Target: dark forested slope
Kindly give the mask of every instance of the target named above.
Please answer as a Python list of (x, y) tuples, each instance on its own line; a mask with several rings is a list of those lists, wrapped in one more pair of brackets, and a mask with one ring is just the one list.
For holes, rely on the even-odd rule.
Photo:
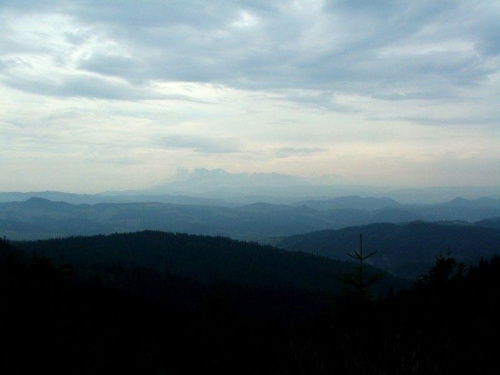
[[(259, 286), (281, 287), (339, 292), (340, 278), (344, 275), (352, 272), (352, 264), (333, 260), (304, 253), (290, 252), (271, 247), (219, 237), (200, 236), (149, 231), (143, 232), (68, 238), (27, 242), (18, 242), (17, 246), (28, 254), (35, 254), (53, 259), (58, 263), (70, 262), (76, 266), (90, 270), (120, 268), (148, 268), (158, 272), (176, 275), (205, 282), (228, 281), (246, 285)], [(390, 285), (398, 288), (403, 285), (400, 280), (387, 275), (378, 286), (380, 292), (387, 289)], [(367, 270), (372, 273), (377, 272), (374, 268)]]
[[(307, 334), (308, 328), (329, 311), (326, 294), (288, 289), (259, 288), (228, 283), (202, 283), (144, 268), (96, 266), (90, 275), (87, 268), (63, 263), (55, 264), (48, 258), (22, 252), (18, 245), (12, 245), (0, 239), (0, 328), (1, 332), (0, 373), (15, 375), (34, 373), (67, 374), (193, 374), (197, 373), (242, 374), (270, 373), (267, 369), (274, 368), (273, 372), (283, 366), (282, 359), (287, 352), (290, 341)], [(109, 257), (102, 260), (106, 264), (113, 263)], [(123, 242), (115, 242), (116, 246), (122, 246), (129, 237)]]
[[(272, 375), (363, 374), (385, 375), (496, 374), (500, 365), (499, 325), (500, 287), (500, 258), (484, 261), (468, 269), (450, 258), (438, 258), (433, 268), (408, 290), (382, 298), (354, 291), (334, 298), (325, 293), (238, 285), (230, 283), (201, 283), (145, 268), (96, 266), (94, 277), (84, 273), (88, 268), (65, 263), (53, 264), (48, 258), (24, 254), (17, 244), (12, 245), (0, 239), (0, 328), (1, 332), (0, 373), (15, 375), (35, 373), (66, 374), (196, 374), (200, 373)], [(138, 240), (121, 234), (122, 241), (114, 241), (117, 248), (130, 249), (124, 243)], [(91, 245), (98, 245), (98, 238), (114, 239), (110, 237), (95, 237)], [(37, 243), (58, 245), (54, 240)], [(85, 252), (86, 246), (81, 246), (78, 251)], [(150, 232), (136, 235), (148, 237)], [(55, 251), (53, 255), (66, 256)]]
[(495, 254), (500, 253), (500, 230), (472, 225), (459, 225), (415, 222), (407, 224), (377, 224), (333, 230), (315, 232), (283, 238), (277, 245), (289, 250), (302, 251), (328, 257), (334, 259), (349, 260), (347, 253), (359, 247), (359, 234), (363, 234), (365, 248), (367, 252), (377, 251), (377, 255), (369, 259), (373, 265), (390, 271), (401, 277), (413, 278), (424, 272), (432, 265), (437, 255), (449, 252), (459, 260), (468, 263), (475, 262), (482, 258), (489, 258)]

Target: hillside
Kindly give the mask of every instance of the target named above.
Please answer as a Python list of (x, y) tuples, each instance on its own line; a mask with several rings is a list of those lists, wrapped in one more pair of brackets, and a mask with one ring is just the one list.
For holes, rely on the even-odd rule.
[[(5, 348), (0, 354), (0, 372), (11, 374), (43, 373), (58, 374), (192, 374), (196, 373), (239, 374), (409, 374), (418, 375), (464, 373), (494, 374), (498, 368), (499, 347), (491, 344), (498, 335), (500, 257), (481, 262), (475, 267), (464, 269), (452, 258), (439, 258), (434, 267), (409, 289), (380, 299), (351, 292), (333, 297), (328, 293), (279, 287), (241, 285), (229, 282), (203, 283), (152, 269), (138, 268), (124, 258), (131, 254), (130, 249), (162, 242), (171, 235), (153, 232), (124, 235), (90, 237), (87, 244), (81, 238), (13, 244), (0, 239), (0, 291), (3, 303), (0, 313), (0, 327)], [(36, 254), (24, 255), (19, 247), (43, 253), (52, 247), (58, 249), (52, 255), (68, 256), (58, 251), (67, 245), (72, 245), (70, 254), (79, 253), (80, 265), (74, 266), (61, 259), (55, 264), (49, 259)], [(115, 245), (112, 257), (102, 259), (103, 263), (90, 269), (83, 264), (94, 262), (92, 246)], [(272, 265), (279, 275), (287, 264), (279, 260)], [(140, 251), (152, 257), (145, 263), (152, 264), (156, 258), (147, 251)], [(191, 242), (208, 244), (200, 238), (190, 238)], [(237, 254), (239, 244), (230, 241)], [(115, 257), (124, 262), (116, 265)]]
[(442, 225), (435, 223), (416, 222), (407, 224), (373, 224), (348, 228), (315, 232), (283, 238), (274, 244), (289, 250), (306, 252), (328, 257), (333, 259), (350, 260), (346, 254), (359, 247), (359, 234), (363, 234), (364, 246), (367, 252), (375, 251), (379, 252), (371, 260), (372, 264), (402, 277), (414, 278), (428, 269), (434, 262), (437, 255), (446, 253), (449, 249), (452, 256), (467, 264), (477, 261), (481, 258), (489, 258), (493, 255), (500, 253), (500, 229), (488, 228), (475, 225), (456, 225), (450, 224)]
[[(52, 261), (44, 257), (28, 255), (20, 251), (19, 245), (0, 240), (0, 292), (3, 298), (0, 313), (3, 348), (0, 354), (0, 373), (16, 375), (41, 372), (52, 374), (195, 374), (204, 372), (222, 374), (255, 374), (270, 368), (277, 369), (294, 364), (279, 360), (289, 352), (290, 341), (309, 337), (308, 327), (323, 319), (329, 311), (329, 300), (326, 293), (285, 289), (244, 286), (233, 283), (203, 283), (149, 269), (135, 267), (129, 262), (127, 267), (112, 266), (114, 257), (104, 257), (101, 264), (93, 268)], [(119, 247), (134, 237), (148, 237), (151, 233), (129, 235), (114, 244)], [(94, 239), (93, 245), (98, 244), (100, 239)]]
[[(78, 237), (18, 243), (19, 248), (28, 254), (36, 254), (53, 259), (59, 263), (67, 262), (91, 272), (98, 270), (145, 268), (164, 274), (169, 274), (204, 282), (231, 282), (243, 285), (328, 291), (339, 292), (342, 277), (353, 272), (354, 265), (304, 253), (290, 252), (267, 246), (233, 240), (227, 238), (145, 231), (146, 232), (115, 234), (106, 236)], [(376, 286), (380, 292), (387, 291), (390, 286), (398, 288), (407, 284), (388, 275)], [(378, 270), (372, 269), (367, 272), (374, 274)]]

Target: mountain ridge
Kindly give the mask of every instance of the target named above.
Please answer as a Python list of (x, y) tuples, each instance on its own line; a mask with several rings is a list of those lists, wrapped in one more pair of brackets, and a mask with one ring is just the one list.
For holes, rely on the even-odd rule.
[[(240, 241), (218, 236), (201, 236), (148, 230), (139, 232), (92, 236), (86, 236), (23, 242), (17, 242), (16, 246), (26, 253), (51, 258), (57, 263), (68, 262), (79, 268), (92, 270), (98, 267), (105, 269), (120, 268), (132, 269), (137, 268), (151, 269), (156, 272), (183, 277), (203, 282), (235, 282), (242, 285), (265, 287), (274, 287), (336, 292), (341, 292), (339, 281), (343, 275), (353, 273), (353, 264), (333, 260), (299, 252), (290, 252), (269, 246), (263, 246), (255, 243)], [(401, 287), (407, 283), (388, 275), (377, 290), (387, 290), (390, 285)], [(382, 271), (369, 267), (366, 272), (373, 274)]]
[[(230, 207), (203, 205), (180, 205), (169, 203), (147, 202), (81, 204), (77, 205), (61, 202), (54, 202), (40, 198), (19, 202), (0, 203), (0, 235), (15, 239), (33, 239), (60, 236), (106, 234), (117, 232), (126, 232), (150, 229), (194, 234), (221, 235), (233, 238), (254, 240), (264, 242), (274, 237), (302, 234), (319, 230), (336, 229), (373, 223), (398, 223), (422, 220), (432, 222), (467, 222), (472, 223), (482, 220), (491, 220), (500, 216), (500, 210), (493, 208), (469, 208), (433, 206), (427, 207), (416, 207), (410, 206), (390, 207), (374, 210), (365, 210), (346, 208), (330, 210), (318, 210), (306, 205), (297, 206), (272, 204), (263, 202), (242, 206)], [(39, 229), (35, 232), (25, 232), (28, 226)]]
[(386, 223), (377, 223), (334, 230), (325, 230), (287, 237), (274, 241), (275, 245), (291, 251), (302, 251), (328, 257), (333, 259), (350, 260), (346, 254), (359, 246), (359, 234), (363, 235), (364, 249), (368, 252), (377, 251), (377, 255), (369, 259), (372, 264), (401, 277), (414, 278), (427, 269), (433, 264), (437, 256), (446, 254), (450, 250), (450, 255), (467, 264), (476, 262), (483, 258), (488, 259), (495, 255), (500, 253), (500, 229), (483, 227), (479, 225), (445, 225), (420, 221), (409, 223), (398, 224)]

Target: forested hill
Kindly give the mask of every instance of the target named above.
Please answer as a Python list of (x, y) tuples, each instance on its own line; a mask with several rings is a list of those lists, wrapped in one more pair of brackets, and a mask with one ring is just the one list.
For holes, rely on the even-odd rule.
[(369, 258), (373, 265), (389, 271), (401, 277), (413, 278), (426, 271), (434, 262), (438, 254), (446, 254), (449, 249), (452, 256), (467, 264), (477, 261), (481, 258), (489, 259), (495, 254), (500, 254), (500, 229), (482, 227), (475, 225), (426, 223), (421, 221), (407, 224), (373, 224), (336, 230), (319, 231), (306, 234), (287, 237), (280, 240), (277, 245), (289, 250), (302, 251), (335, 259), (349, 260), (346, 252), (359, 248), (359, 235), (363, 234), (365, 252), (377, 251), (377, 255)]
[[(353, 273), (353, 264), (308, 254), (288, 251), (252, 243), (233, 240), (227, 238), (168, 233), (153, 231), (69, 238), (16, 243), (18, 247), (28, 254), (34, 254), (50, 258), (59, 263), (69, 263), (92, 272), (105, 270), (112, 274), (113, 269), (127, 268), (131, 269), (139, 267), (205, 282), (220, 281), (235, 282), (244, 285), (339, 292), (342, 276)], [(378, 290), (383, 293), (391, 286), (399, 288), (407, 284), (387, 274), (377, 286)], [(372, 268), (369, 273), (379, 272)]]
[[(4, 347), (0, 354), (0, 374), (48, 373), (53, 374), (194, 374), (203, 373), (255, 375), (284, 374), (401, 374), (432, 375), (468, 373), (497, 374), (500, 363), (500, 346), (495, 344), (499, 331), (499, 288), (500, 262), (498, 257), (467, 269), (451, 258), (438, 258), (433, 268), (408, 290), (378, 299), (358, 288), (336, 297), (311, 291), (219, 283), (201, 283), (149, 269), (136, 268), (126, 258), (138, 251), (152, 257), (145, 263), (153, 264), (161, 247), (185, 236), (148, 232), (134, 234), (71, 239), (15, 244), (0, 239), (0, 294), (2, 298), (0, 325)], [(80, 264), (91, 264), (96, 250), (116, 246), (101, 266), (73, 268), (66, 263), (70, 257), (58, 251), (64, 246), (80, 256)], [(45, 257), (36, 256), (36, 252), (47, 253), (53, 247), (52, 254), (64, 258), (64, 265), (55, 264)], [(276, 257), (273, 267), (278, 275), (287, 266), (296, 271), (291, 262), (284, 262)], [(112, 265), (121, 248), (122, 266)], [(19, 248), (36, 251), (34, 255), (23, 256)], [(189, 237), (199, 246), (204, 240)], [(306, 267), (312, 275), (321, 270)], [(250, 248), (241, 248), (251, 254), (256, 255)]]

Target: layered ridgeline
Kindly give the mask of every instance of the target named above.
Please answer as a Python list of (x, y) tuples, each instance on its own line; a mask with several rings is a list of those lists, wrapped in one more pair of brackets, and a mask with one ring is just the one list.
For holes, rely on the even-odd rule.
[[(160, 273), (183, 277), (202, 282), (228, 282), (259, 287), (292, 288), (302, 290), (312, 290), (338, 293), (342, 286), (343, 277), (355, 273), (354, 264), (298, 252), (291, 252), (271, 247), (219, 237), (200, 236), (149, 231), (87, 237), (77, 237), (16, 243), (18, 248), (28, 254), (47, 257), (60, 264), (69, 263), (90, 274), (105, 274), (112, 278), (115, 271), (125, 269), (147, 269)], [(390, 275), (386, 275), (375, 287), (377, 292), (386, 293), (391, 286), (397, 289), (408, 284)], [(372, 267), (367, 267), (367, 276), (382, 272)]]
[(26, 201), (0, 203), (0, 235), (13, 239), (38, 239), (62, 236), (105, 234), (145, 230), (155, 230), (210, 235), (220, 235), (234, 238), (264, 241), (269, 237), (287, 236), (321, 230), (342, 228), (373, 223), (397, 223), (424, 220), (430, 221), (447, 220), (473, 222), (479, 220), (490, 220), (490, 224), (495, 225), (494, 217), (500, 217), (500, 203), (494, 199), (480, 199), (472, 201), (457, 199), (444, 204), (424, 206), (402, 205), (392, 200), (383, 198), (344, 197), (327, 200), (304, 201), (290, 205), (283, 205), (264, 203), (257, 203), (235, 207), (225, 207), (194, 200), (189, 204), (173, 204), (157, 202), (80, 204), (76, 205), (63, 202), (56, 202), (41, 198), (32, 198)]
[(435, 223), (417, 222), (405, 224), (373, 224), (336, 230), (319, 231), (306, 234), (277, 239), (274, 244), (288, 250), (301, 251), (328, 257), (332, 259), (350, 260), (346, 253), (351, 251), (359, 246), (359, 233), (363, 234), (365, 248), (367, 252), (377, 251), (376, 256), (371, 257), (369, 262), (398, 276), (412, 279), (428, 270), (438, 255), (449, 253), (458, 260), (467, 265), (478, 262), (481, 258), (488, 259), (496, 254), (500, 254), (500, 228), (494, 228), (497, 221), (491, 220), (478, 223), (492, 227), (451, 223)]
[(294, 206), (259, 203), (237, 207), (204, 206), (196, 205), (178, 205), (153, 202), (143, 203), (107, 203), (90, 205), (86, 204), (74, 205), (63, 202), (55, 202), (40, 198), (32, 198), (27, 201), (0, 203), (0, 234), (12, 239), (37, 239), (61, 236), (104, 234), (145, 230), (156, 230), (208, 235), (218, 235), (241, 239), (261, 240), (271, 237), (297, 234), (324, 229), (337, 228), (374, 222), (397, 222), (413, 220), (419, 217), (409, 212), (393, 209), (385, 209), (373, 211), (353, 209), (317, 210), (304, 205)]

